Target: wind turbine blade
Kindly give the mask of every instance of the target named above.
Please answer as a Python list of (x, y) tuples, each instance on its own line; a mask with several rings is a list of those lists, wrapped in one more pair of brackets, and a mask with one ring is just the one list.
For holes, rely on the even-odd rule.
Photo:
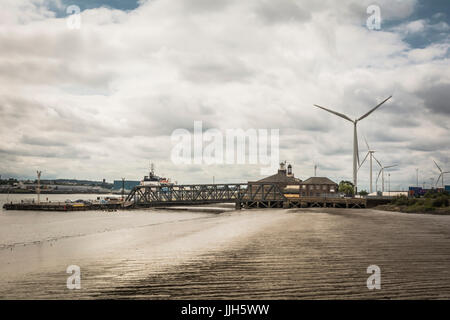
[(439, 170), (441, 173), (442, 171), (442, 170), (434, 160), (433, 161)]
[(373, 157), (381, 168), (382, 168), (382, 165), (379, 160), (378, 162), (378, 158), (377, 160), (376, 157), (373, 155), (372, 154)]
[(369, 154), (369, 152), (368, 152), (359, 166), (359, 168), (363, 165)]
[(376, 106), (368, 112), (362, 116), (358, 119), (356, 120), (359, 121), (367, 117), (368, 116), (378, 108), (392, 97), (393, 96), (389, 96), (389, 97)]
[(315, 106), (329, 112), (334, 114), (347, 120), (353, 123), (355, 121), (351, 119), (347, 116), (343, 114), (326, 108), (318, 105), (313, 105)]
[(392, 166), (387, 166), (383, 168), (386, 169), (398, 166), (399, 165), (390, 165)]
[(435, 185), (437, 186), (439, 182), (440, 178), (441, 179), (443, 175), (443, 173), (441, 173), (438, 178)]
[(381, 174), (383, 169), (380, 169), (380, 170), (377, 177), (376, 181), (376, 185)]
[(370, 148), (367, 141), (365, 136), (364, 135), (364, 140), (366, 144), (368, 150), (370, 151)]

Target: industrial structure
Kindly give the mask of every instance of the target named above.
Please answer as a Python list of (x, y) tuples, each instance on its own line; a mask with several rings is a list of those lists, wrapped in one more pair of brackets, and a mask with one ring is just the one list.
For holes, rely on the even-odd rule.
[(244, 208), (285, 208), (320, 207), (367, 208), (367, 200), (362, 198), (343, 198), (338, 196), (338, 184), (325, 177), (312, 177), (304, 181), (295, 177), (290, 164), (286, 166), (286, 162), (282, 162), (276, 174), (256, 181), (250, 181), (246, 184), (211, 184), (189, 185), (169, 185), (165, 186), (149, 185), (139, 185), (132, 190), (125, 200), (125, 207), (152, 207), (176, 205), (204, 204), (230, 202), (235, 203), (237, 209)]
[[(378, 204), (380, 199), (354, 198), (341, 197), (338, 192), (338, 184), (325, 177), (312, 177), (304, 181), (294, 176), (291, 165), (286, 165), (284, 161), (276, 174), (253, 182), (233, 184), (195, 184), (187, 185), (165, 184), (139, 184), (134, 186), (125, 199), (106, 202), (56, 203), (47, 202), (38, 204), (32, 203), (8, 203), (3, 206), (8, 210), (54, 210), (59, 211), (82, 210), (114, 210), (118, 208), (135, 208), (164, 207), (176, 205), (196, 205), (216, 203), (235, 203), (236, 209), (247, 208), (296, 208), (319, 207), (354, 208), (364, 208)], [(116, 182), (124, 188), (125, 180)]]
[(141, 183), (140, 181), (130, 180), (114, 180), (113, 185), (112, 192), (115, 193), (121, 193), (123, 188), (125, 192), (129, 192), (135, 187)]

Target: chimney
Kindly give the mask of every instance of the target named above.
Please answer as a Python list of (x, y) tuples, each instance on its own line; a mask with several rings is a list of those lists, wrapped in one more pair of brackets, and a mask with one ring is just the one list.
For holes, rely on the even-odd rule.
[(280, 173), (286, 175), (286, 162), (280, 162), (280, 167), (278, 171), (278, 173)]

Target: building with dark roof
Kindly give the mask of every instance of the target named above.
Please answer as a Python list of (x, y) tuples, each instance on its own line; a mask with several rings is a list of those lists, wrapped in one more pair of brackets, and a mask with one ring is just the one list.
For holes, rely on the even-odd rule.
[[(286, 170), (286, 163), (282, 162), (278, 171), (276, 174), (272, 175), (256, 181), (249, 181), (250, 188), (254, 189), (258, 184), (277, 184), (282, 191), (286, 194), (295, 194), (301, 197), (313, 197), (338, 195), (338, 184), (326, 177), (311, 177), (304, 181), (295, 177), (292, 171), (292, 167), (289, 163)], [(265, 189), (270, 187), (266, 186)]]
[(256, 181), (249, 181), (248, 184), (254, 185), (268, 183), (274, 183), (278, 185), (282, 189), (288, 186), (293, 185), (301, 185), (302, 180), (295, 177), (292, 171), (292, 167), (289, 163), (286, 170), (286, 163), (282, 162), (279, 169), (277, 173), (273, 175), (267, 177)]
[(337, 194), (338, 190), (338, 184), (326, 177), (311, 177), (301, 183), (300, 188), (300, 196), (305, 196), (312, 197), (328, 195), (333, 194)]

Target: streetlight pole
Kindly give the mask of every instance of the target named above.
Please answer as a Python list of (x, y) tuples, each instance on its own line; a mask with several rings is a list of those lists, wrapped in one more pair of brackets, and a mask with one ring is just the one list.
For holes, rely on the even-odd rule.
[(388, 178), (389, 192), (389, 197), (390, 195), (390, 190), (391, 192), (390, 185), (390, 173), (388, 173)]
[(419, 170), (420, 169), (416, 168), (416, 186), (419, 187)]
[(36, 188), (37, 194), (37, 203), (40, 204), (40, 183), (41, 171), (37, 171), (37, 190)]
[(125, 184), (124, 181), (125, 183), (125, 178), (122, 178), (122, 201), (124, 201), (124, 190)]

